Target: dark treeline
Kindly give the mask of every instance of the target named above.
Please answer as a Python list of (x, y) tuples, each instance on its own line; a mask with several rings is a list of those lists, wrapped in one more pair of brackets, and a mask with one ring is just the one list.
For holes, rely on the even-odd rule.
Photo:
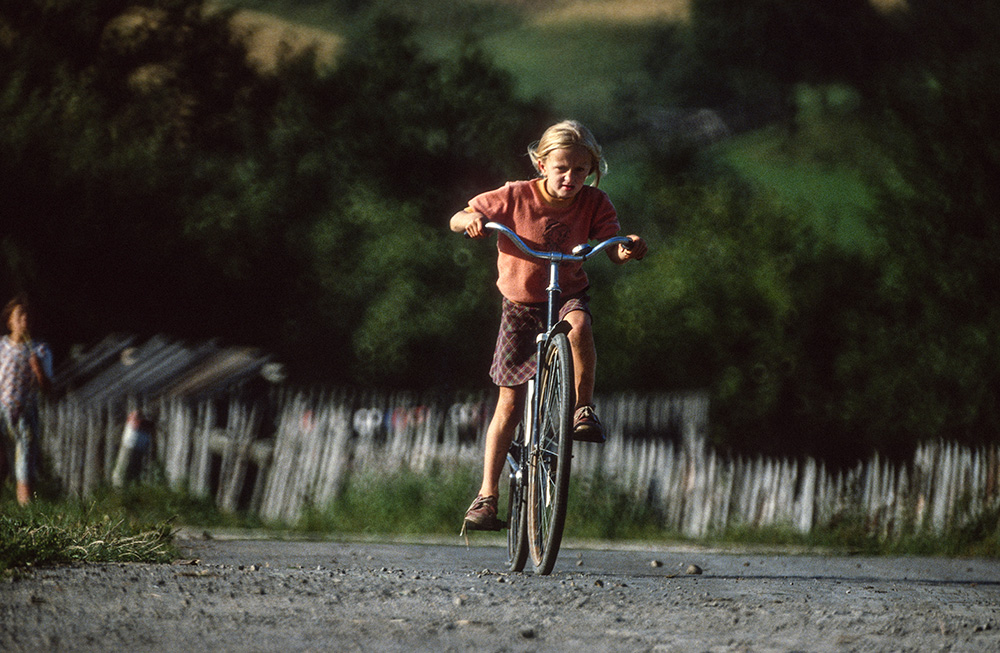
[[(446, 218), (474, 193), (530, 173), (523, 149), (553, 117), (541, 103), (518, 99), (514, 82), (472, 42), (447, 60), (425, 55), (410, 23), (373, 10), (374, 3), (341, 3), (356, 19), (333, 71), (318, 69), (309, 53), (283, 58), (275, 72), (255, 71), (229, 27), (229, 14), (193, 0), (142, 0), (69, 3), (52, 0), (0, 0), (0, 243), (3, 292), (29, 291), (46, 319), (40, 332), (64, 354), (72, 342), (92, 343), (112, 331), (224, 339), (275, 351), (300, 381), (421, 389), (483, 387), (496, 326), (491, 249), (447, 233)], [(795, 94), (804, 88), (846, 87), (857, 100), (848, 117), (879, 154), (859, 167), (878, 194), (868, 247), (849, 251), (788, 206), (756, 192), (721, 165), (713, 153), (680, 139), (647, 138), (633, 196), (613, 197), (628, 226), (653, 242), (654, 255), (624, 271), (594, 265), (601, 390), (709, 390), (715, 443), (737, 451), (812, 455), (843, 464), (877, 451), (907, 457), (919, 440), (941, 437), (972, 444), (995, 438), (1000, 426), (997, 188), (1000, 10), (990, 1), (911, 0), (890, 12), (874, 10), (866, 0), (692, 0), (691, 21), (664, 29), (648, 58), (646, 85), (623, 89), (615, 116), (639, 116), (646, 105), (735, 110), (779, 124), (792, 144), (803, 127)], [(611, 139), (642, 128), (639, 118), (593, 126)]]

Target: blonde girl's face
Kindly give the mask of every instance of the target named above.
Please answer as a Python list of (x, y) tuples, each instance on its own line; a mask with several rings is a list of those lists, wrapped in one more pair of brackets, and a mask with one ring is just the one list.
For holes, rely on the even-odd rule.
[(589, 151), (580, 145), (569, 148), (553, 150), (543, 158), (538, 160), (538, 167), (545, 180), (546, 190), (551, 196), (563, 200), (573, 199), (585, 184), (586, 179), (592, 173), (592, 157)]

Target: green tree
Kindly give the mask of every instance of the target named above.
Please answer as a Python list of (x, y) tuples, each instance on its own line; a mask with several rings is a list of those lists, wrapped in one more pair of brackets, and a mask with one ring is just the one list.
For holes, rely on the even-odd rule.
[(33, 291), (57, 332), (50, 335), (57, 341), (98, 338), (111, 329), (180, 331), (185, 336), (193, 330), (190, 315), (214, 302), (200, 302), (207, 287), (196, 282), (206, 270), (191, 264), (190, 243), (183, 240), (185, 193), (192, 188), (190, 169), (196, 159), (245, 147), (236, 119), (242, 106), (252, 108), (254, 77), (245, 62), (245, 53), (232, 43), (224, 14), (205, 13), (200, 2), (101, 3), (90, 5), (41, 1), (3, 4), (0, 20), (5, 35), (0, 80), (4, 129), (0, 172), (12, 191), (0, 214), (9, 247), (21, 253), (10, 277), (12, 286)]
[[(511, 79), (491, 66), (477, 49), (468, 46), (452, 61), (434, 61), (423, 56), (412, 39), (412, 24), (391, 17), (374, 22), (374, 31), (355, 48), (346, 53), (335, 71), (321, 78), (302, 77), (285, 88), (296, 100), (283, 99), (278, 106), (313, 117), (303, 118), (301, 136), (315, 138), (318, 129), (320, 146), (311, 150), (314, 168), (333, 171), (324, 183), (318, 180), (309, 190), (323, 197), (302, 240), (311, 270), (307, 277), (322, 318), (301, 334), (299, 343), (310, 350), (322, 345), (336, 368), (360, 383), (421, 387), (477, 381), (481, 366), (468, 361), (485, 358), (490, 343), (463, 337), (473, 325), (493, 331), (489, 258), (447, 231), (447, 218), (475, 194), (502, 183), (524, 164), (516, 142), (526, 143), (540, 121), (540, 109), (516, 99)], [(286, 133), (281, 142), (296, 142)]]
[(865, 365), (877, 365), (880, 372), (864, 383), (875, 424), (898, 438), (948, 437), (972, 443), (992, 439), (1000, 423), (1000, 350), (993, 344), (1000, 325), (997, 280), (1000, 268), (996, 253), (1000, 244), (1000, 192), (995, 181), (1000, 173), (1000, 139), (997, 128), (1000, 114), (1000, 92), (988, 81), (1000, 74), (1000, 47), (995, 36), (1000, 26), (1000, 8), (993, 2), (977, 1), (958, 6), (935, 0), (915, 0), (893, 17), (902, 54), (885, 73), (886, 128), (902, 182), (886, 186), (880, 228), (887, 247), (887, 265), (879, 289), (887, 309), (875, 319)]
[(660, 229), (641, 230), (655, 246), (644, 262), (593, 284), (599, 353), (599, 387), (708, 392), (711, 399), (711, 437), (717, 446), (736, 453), (818, 457), (832, 465), (851, 465), (877, 451), (896, 457), (909, 455), (918, 440), (889, 425), (903, 411), (920, 409), (921, 401), (882, 394), (905, 366), (876, 346), (890, 303), (878, 290), (884, 274), (883, 258), (841, 249), (797, 210), (724, 174), (713, 179), (691, 176), (670, 185), (658, 183), (646, 187), (643, 203), (660, 218)]

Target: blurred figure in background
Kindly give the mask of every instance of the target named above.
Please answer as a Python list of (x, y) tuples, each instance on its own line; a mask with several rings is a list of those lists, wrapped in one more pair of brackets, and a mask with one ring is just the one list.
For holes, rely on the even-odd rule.
[(3, 319), (9, 332), (0, 342), (0, 437), (5, 467), (15, 477), (17, 502), (24, 506), (31, 501), (31, 488), (37, 473), (39, 438), (38, 398), (40, 393), (47, 393), (50, 389), (53, 372), (52, 352), (45, 343), (33, 341), (30, 332), (32, 314), (27, 298), (20, 294), (7, 303), (3, 311)]

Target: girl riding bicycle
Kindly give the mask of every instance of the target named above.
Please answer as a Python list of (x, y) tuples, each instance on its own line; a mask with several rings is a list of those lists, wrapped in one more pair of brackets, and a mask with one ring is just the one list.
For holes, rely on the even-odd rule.
[[(596, 187), (606, 167), (601, 148), (589, 130), (577, 121), (564, 121), (549, 127), (527, 152), (540, 176), (531, 180), (509, 182), (501, 188), (478, 195), (469, 202), (469, 206), (451, 217), (450, 229), (478, 239), (487, 236), (486, 223), (490, 221), (509, 227), (531, 247), (544, 251), (568, 253), (577, 244), (614, 237), (619, 229), (617, 214), (607, 195)], [(499, 478), (517, 425), (522, 417), (527, 381), (535, 373), (535, 336), (543, 329), (548, 275), (547, 265), (522, 254), (512, 243), (502, 237), (498, 241), (498, 287), (503, 295), (501, 322), (490, 374), (499, 391), (497, 406), (487, 430), (482, 483), (478, 494), (464, 517), (466, 530), (499, 530), (503, 525), (497, 516)], [(588, 280), (581, 263), (570, 263), (560, 270), (560, 284), (563, 290), (559, 316), (572, 326), (569, 336), (574, 366), (577, 404), (574, 416), (574, 440), (603, 442), (605, 438), (592, 404), (596, 358), (589, 307)], [(609, 258), (618, 264), (643, 258), (648, 247), (640, 237), (630, 234), (631, 248), (621, 246), (607, 250)], [(594, 176), (594, 187), (585, 183)]]

